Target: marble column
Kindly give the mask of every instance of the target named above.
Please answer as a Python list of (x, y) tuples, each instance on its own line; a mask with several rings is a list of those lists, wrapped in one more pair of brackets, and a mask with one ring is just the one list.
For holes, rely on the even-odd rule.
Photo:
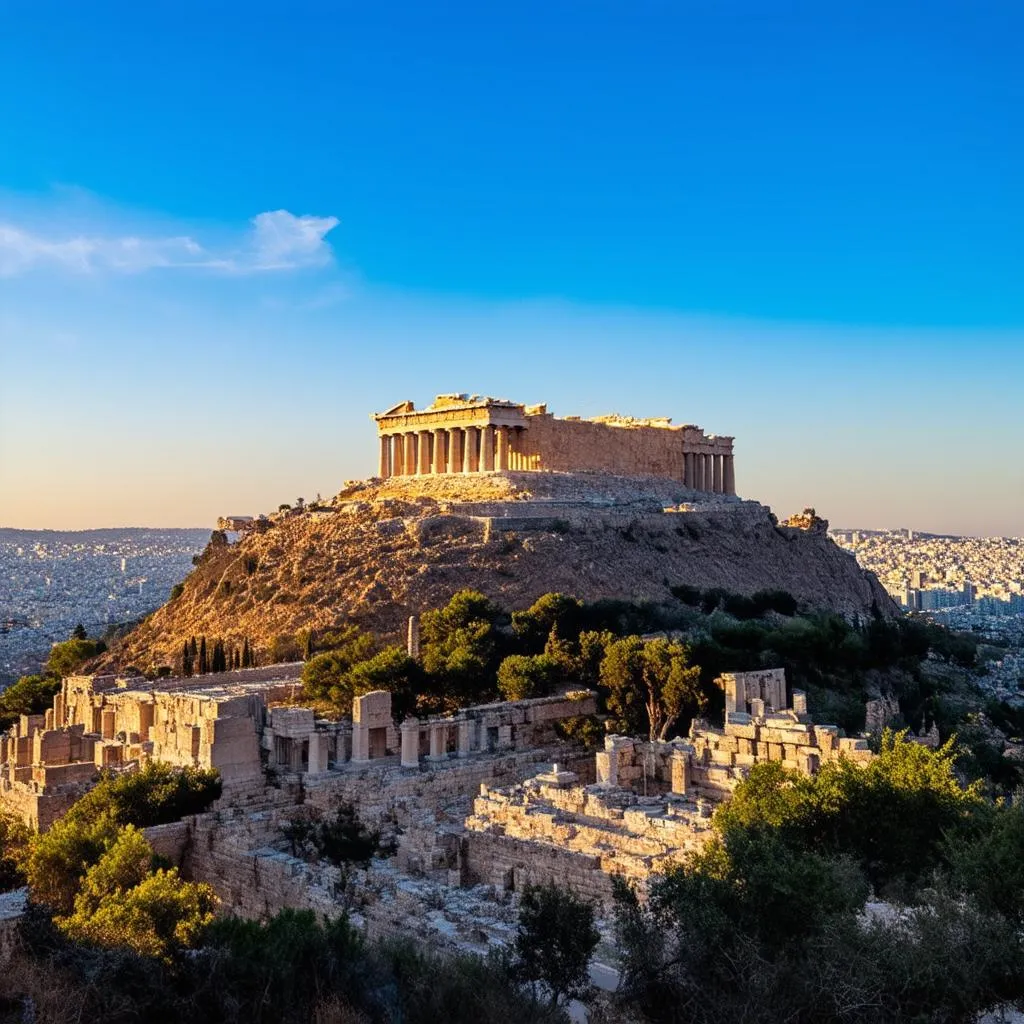
[(436, 429), (433, 431), (434, 441), (433, 464), (433, 472), (436, 474), (443, 474), (447, 472), (447, 457), (446, 448), (447, 430), (443, 429)]
[(353, 723), (352, 732), (352, 752), (351, 761), (360, 763), (370, 760), (369, 749), (369, 729), (365, 724), (359, 723)]
[(684, 481), (687, 487), (694, 488), (694, 459), (692, 451), (684, 453)]
[(509, 467), (509, 431), (507, 427), (503, 426), (496, 427), (496, 448), (495, 469), (499, 471), (506, 471)]
[(390, 465), (389, 458), (389, 438), (386, 436), (380, 436), (379, 469), (378, 476), (385, 479), (389, 474)]
[(426, 475), (430, 473), (430, 443), (431, 435), (430, 431), (424, 430), (418, 431), (418, 448), (417, 471), (419, 475)]
[(734, 469), (734, 456), (731, 454), (724, 456), (724, 493), (731, 495), (736, 495)]
[(419, 721), (404, 721), (401, 726), (401, 768), (417, 768), (419, 764)]
[(713, 467), (713, 491), (720, 494), (723, 490), (723, 472), (722, 456), (718, 454), (712, 455)]
[(493, 471), (494, 467), (494, 427), (489, 425), (481, 428), (481, 442), (480, 463), (479, 468), (481, 472)]
[(446, 748), (446, 725), (441, 723), (431, 723), (430, 728), (430, 758), (433, 760), (440, 760), (445, 758), (447, 753)]
[(671, 785), (673, 794), (686, 795), (689, 787), (689, 754), (682, 751), (675, 751), (671, 756)]
[(324, 774), (328, 769), (327, 735), (323, 733), (313, 732), (309, 738), (307, 771), (311, 774)]
[(396, 434), (389, 437), (391, 452), (391, 472), (393, 476), (399, 476), (404, 475), (404, 450), (403, 439), (400, 434)]
[(463, 471), (467, 473), (475, 472), (477, 468), (477, 432), (476, 428), (470, 427), (464, 429), (463, 447), (463, 454), (464, 458)]
[(416, 436), (414, 432), (410, 432), (402, 435), (404, 449), (403, 454), (403, 470), (406, 475), (413, 475), (417, 472), (416, 449)]
[(450, 473), (461, 473), (463, 469), (463, 459), (462, 448), (463, 430), (460, 428), (450, 428), (448, 431), (448, 464), (447, 471)]
[(458, 720), (457, 727), (457, 757), (462, 758), (469, 756), (471, 743), (471, 724), (468, 719)]

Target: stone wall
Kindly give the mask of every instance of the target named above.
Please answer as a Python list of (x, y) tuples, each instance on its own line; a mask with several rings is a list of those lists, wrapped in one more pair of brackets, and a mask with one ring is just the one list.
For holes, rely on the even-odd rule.
[[(601, 472), (622, 476), (658, 476), (683, 481), (686, 476), (686, 452), (732, 457), (732, 439), (709, 437), (698, 427), (649, 426), (643, 423), (557, 418), (550, 414), (528, 416), (528, 426), (512, 435), (509, 469), (514, 470), (542, 470), (566, 472)], [(697, 489), (722, 492), (723, 487), (714, 488), (713, 484)]]

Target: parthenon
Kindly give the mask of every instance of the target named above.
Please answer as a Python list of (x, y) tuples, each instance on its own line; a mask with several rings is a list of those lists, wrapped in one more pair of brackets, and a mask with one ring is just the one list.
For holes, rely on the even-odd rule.
[(442, 394), (426, 409), (417, 410), (410, 400), (374, 415), (380, 442), (379, 477), (514, 471), (600, 472), (623, 476), (657, 476), (677, 480), (696, 491), (735, 495), (733, 437), (708, 434), (694, 425), (672, 425), (670, 418), (640, 419), (618, 416), (555, 418), (544, 405), (525, 405), (502, 399), (461, 394)]

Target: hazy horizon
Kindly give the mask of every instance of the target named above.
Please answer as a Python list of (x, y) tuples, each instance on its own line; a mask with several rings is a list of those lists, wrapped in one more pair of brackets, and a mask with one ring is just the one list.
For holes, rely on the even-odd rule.
[(547, 404), (556, 415), (667, 416), (735, 437), (737, 491), (785, 516), (811, 505), (833, 524), (981, 536), (1024, 534), (1024, 288), (1024, 79), (1015, 42), (1024, 30), (1024, 9), (938, 4), (926, 16), (871, 1), (854, 11), (805, 5), (770, 15), (750, 0), (673, 11), (643, 2), (627, 11), (522, 6), (508, 12), (465, 5), (430, 13), (408, 4), (279, 20), (231, 3), (203, 13), (202, 35), (185, 12), (64, 10), (57, 31), (44, 10), (13, 11), (0, 41), (0, 110), (7, 143), (0, 152), (0, 521), (26, 529), (114, 528), (109, 523), (207, 522), (340, 491), (343, 481), (374, 473), (377, 447), (369, 414), (410, 398), (422, 407), (440, 392), (465, 391)]

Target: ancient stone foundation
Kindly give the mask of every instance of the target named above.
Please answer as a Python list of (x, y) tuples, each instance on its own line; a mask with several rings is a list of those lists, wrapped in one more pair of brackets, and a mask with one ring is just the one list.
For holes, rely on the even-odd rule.
[[(726, 722), (721, 730), (695, 720), (686, 739), (648, 742), (621, 736), (607, 736), (604, 750), (596, 755), (596, 781), (590, 785), (557, 765), (552, 770), (509, 788), (483, 787), (466, 822), (465, 871), (473, 880), (508, 886), (517, 878), (571, 885), (577, 891), (603, 899), (610, 897), (612, 874), (642, 883), (686, 852), (700, 847), (711, 836), (710, 817), (715, 805), (727, 799), (755, 763), (778, 760), (787, 768), (811, 774), (825, 761), (843, 757), (862, 764), (873, 757), (864, 739), (839, 737), (836, 726), (815, 725), (807, 714), (806, 695), (796, 690), (788, 702), (783, 669), (771, 670), (724, 674), (717, 681), (726, 694)], [(546, 848), (543, 856), (536, 855), (537, 846)]]

